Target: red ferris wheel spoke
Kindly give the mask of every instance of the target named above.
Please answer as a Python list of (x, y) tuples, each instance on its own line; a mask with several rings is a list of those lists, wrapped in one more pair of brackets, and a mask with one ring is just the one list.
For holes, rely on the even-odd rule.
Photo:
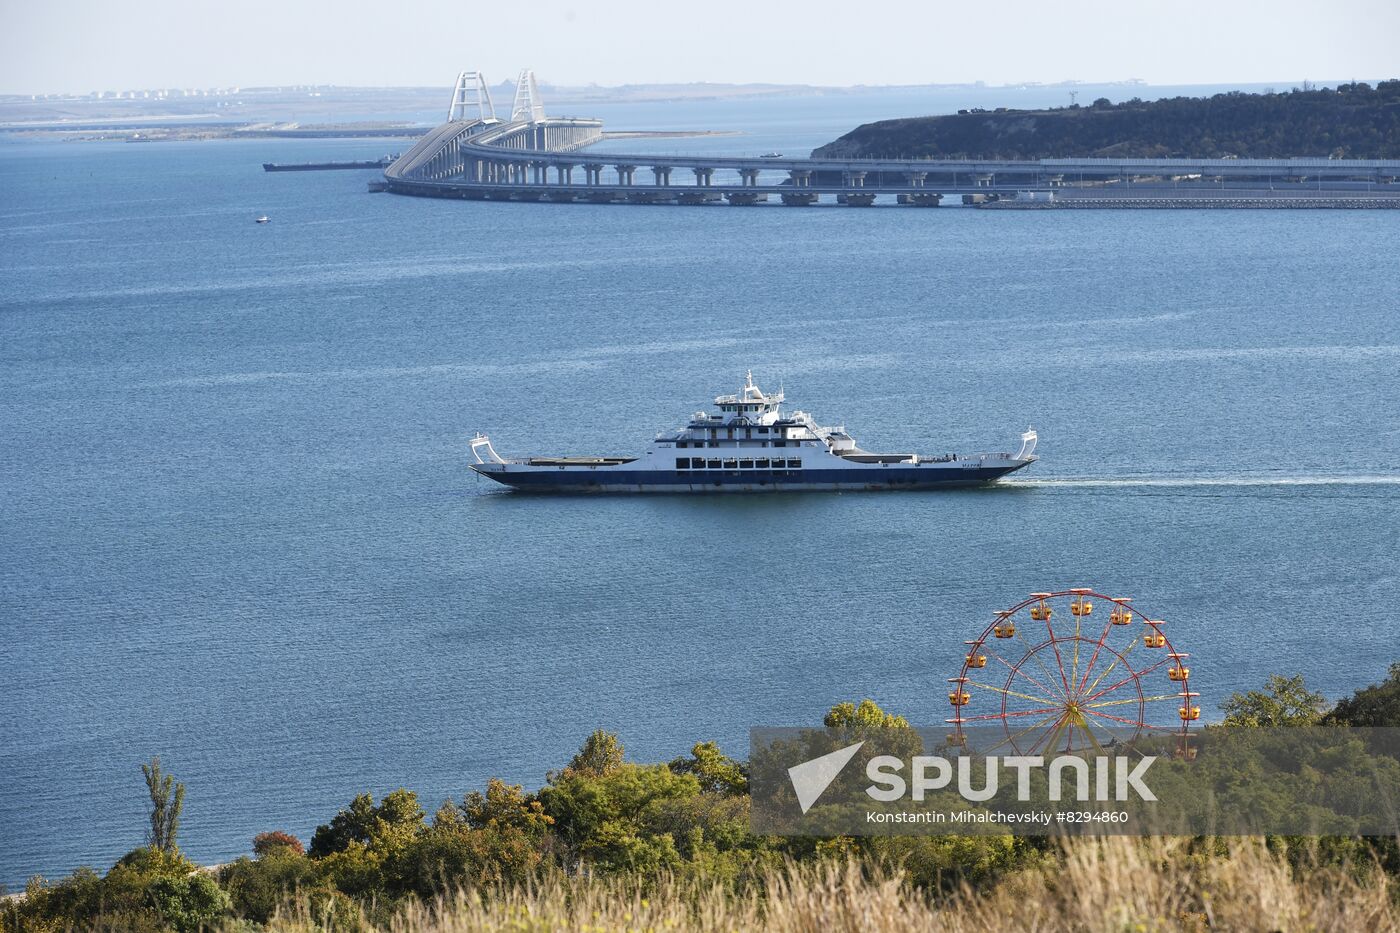
[(1094, 723), (1089, 720), (1085, 720), (1081, 728), (1089, 736), (1090, 740), (1098, 751), (1101, 752), (1107, 751), (1105, 747), (1094, 735), (1091, 725), (1096, 725), (1108, 736), (1109, 740), (1108, 744), (1113, 745), (1117, 742), (1119, 737), (1113, 733), (1109, 727), (1099, 723)]
[(1069, 685), (1069, 679), (1065, 673), (1063, 659), (1060, 652), (1058, 642), (1047, 620), (1046, 626), (1055, 655), (1059, 670), (1059, 674), (1065, 688), (1066, 696), (1070, 695), (1072, 691)]
[(1128, 677), (1109, 687), (1103, 689), (1089, 696), (1082, 698), (1085, 702), (1093, 700), (1112, 692), (1127, 683), (1141, 678), (1151, 673), (1166, 663), (1167, 657), (1139, 671), (1132, 672)]
[(1129, 725), (1141, 727), (1153, 728), (1148, 723), (1138, 720), (1133, 720), (1096, 711), (1086, 709), (1082, 710), (1089, 715), (1104, 719), (1110, 720)]
[(1166, 694), (1149, 697), (1137, 697), (1086, 704), (1081, 704), (1080, 708), (1086, 710), (1133, 703), (1147, 703), (1176, 698), (1180, 694)]
[(1046, 686), (1025, 672), (1020, 666), (1012, 664), (998, 655), (993, 654), (994, 658), (1013, 672), (1013, 675), (1018, 675), (1029, 681), (1036, 686), (1053, 696), (1059, 693), (1059, 691)]
[(1068, 711), (1060, 716), (1046, 733), (1041, 736), (1036, 741), (1029, 750), (1031, 754), (1035, 753), (1039, 747), (1041, 742), (1044, 741), (1046, 750), (1048, 750), (1057, 744), (1060, 735), (1068, 718)]
[(1085, 710), (1091, 715), (1101, 718), (1115, 721), (1140, 728), (1157, 732), (1175, 732), (1179, 729), (1178, 725), (1168, 725), (1156, 724), (1144, 721), (1132, 720), (1107, 714)]
[(1038, 703), (1047, 703), (1054, 704), (1056, 700), (1046, 697), (1039, 697), (1021, 693), (1011, 690), (980, 683), (969, 678), (966, 682), (982, 689), (991, 690), (1005, 695), (1012, 696)]
[[(1025, 647), (1027, 652), (1019, 664), (1012, 666), (1016, 669), (1022, 667), (1027, 659), (1034, 659), (1045, 674), (1047, 679), (1053, 684), (1057, 676), (1039, 655), (1039, 652), (1045, 645), (1032, 646), (1026, 641), (1017, 626), (1014, 638)], [(1063, 691), (1058, 687), (1054, 687), (1053, 692), (1068, 702), (1069, 696), (1067, 689)], [(1059, 677), (1063, 682), (1064, 679), (1062, 668)]]
[(1111, 621), (1105, 622), (1104, 629), (1095, 645), (1094, 651), (1076, 687), (1076, 693), (1082, 693), (1089, 676), (1102, 650), (1105, 646), (1112, 626)]
[(1131, 671), (1131, 665), (1127, 659), (1141, 642), (1140, 639), (1135, 638), (1124, 652), (1114, 652), (1115, 658), (1099, 675), (1089, 687), (1087, 692), (1092, 692), (1114, 669), (1120, 662)]
[(1009, 718), (1051, 713), (1058, 715), (1063, 711), (1063, 707), (1057, 706), (1031, 710), (986, 714), (961, 718), (960, 722), (969, 722), (991, 720), (1001, 720)]
[(1041, 720), (1013, 734), (1008, 731), (1008, 743), (1015, 747), (1016, 740), (1035, 730), (1053, 722), (1063, 717), (1063, 710), (1057, 708), (1055, 712)]

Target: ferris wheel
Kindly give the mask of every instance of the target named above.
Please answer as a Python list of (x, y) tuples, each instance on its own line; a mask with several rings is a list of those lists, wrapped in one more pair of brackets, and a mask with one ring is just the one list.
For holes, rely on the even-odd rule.
[(992, 751), (1027, 755), (1102, 751), (1131, 744), (1142, 735), (1178, 735), (1177, 755), (1195, 757), (1186, 740), (1200, 716), (1199, 694), (1190, 690), (1188, 655), (1177, 650), (1165, 633), (1165, 623), (1131, 607), (1131, 598), (1108, 596), (1084, 587), (1057, 592), (1039, 592), (998, 614), (978, 637), (968, 641), (958, 677), (949, 678), (952, 713), (949, 744), (965, 746), (970, 734)]

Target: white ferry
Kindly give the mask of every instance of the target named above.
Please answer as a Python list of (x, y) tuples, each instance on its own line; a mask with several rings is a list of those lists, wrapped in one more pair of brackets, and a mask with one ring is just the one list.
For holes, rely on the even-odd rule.
[(918, 489), (979, 485), (991, 482), (1035, 462), (1036, 431), (1026, 430), (1017, 453), (927, 456), (913, 453), (872, 453), (861, 449), (843, 427), (820, 427), (806, 411), (781, 412), (784, 393), (768, 394), (758, 389), (749, 372), (741, 393), (716, 397), (717, 413), (697, 412), (681, 431), (659, 434), (647, 450), (637, 457), (533, 457), (510, 460), (497, 455), (488, 436), (477, 434), (470, 443), (473, 471), (519, 490), (539, 492), (724, 492)]

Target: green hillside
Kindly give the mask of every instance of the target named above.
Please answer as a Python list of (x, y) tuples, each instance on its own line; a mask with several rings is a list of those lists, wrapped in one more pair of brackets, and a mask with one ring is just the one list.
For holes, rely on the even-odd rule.
[(955, 115), (889, 120), (866, 124), (813, 152), (816, 158), (951, 158), (1016, 160), (1079, 157), (1156, 158), (1285, 158), (1297, 156), (1373, 159), (1400, 159), (1400, 80), (1393, 79), (1371, 86), (1361, 82), (1320, 89), (1296, 89), (1282, 93), (1248, 94), (1236, 91), (1207, 98), (1179, 97), (1154, 101), (1130, 100), (1116, 105), (1102, 98), (1090, 105), (1042, 110), (961, 111)]

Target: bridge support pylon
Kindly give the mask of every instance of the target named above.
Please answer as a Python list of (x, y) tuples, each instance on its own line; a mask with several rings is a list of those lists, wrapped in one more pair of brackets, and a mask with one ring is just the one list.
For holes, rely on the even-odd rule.
[(496, 117), (488, 86), (484, 75), (476, 71), (463, 71), (457, 76), (446, 122), (471, 122), (494, 123), (499, 122)]

